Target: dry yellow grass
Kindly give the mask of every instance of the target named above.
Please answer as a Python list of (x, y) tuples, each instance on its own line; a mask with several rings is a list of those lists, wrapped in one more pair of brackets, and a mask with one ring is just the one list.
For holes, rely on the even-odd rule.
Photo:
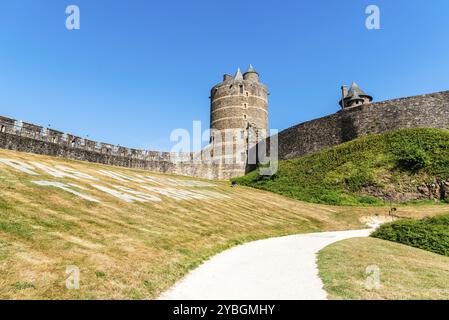
[[(325, 285), (325, 288), (331, 299), (449, 299), (449, 258), (444, 256), (392, 242), (371, 238), (356, 238), (338, 242), (327, 247), (320, 252), (318, 261), (321, 277)], [(366, 267), (375, 266), (379, 272), (380, 287), (366, 286), (367, 277), (374, 275), (366, 272)]]
[[(162, 202), (141, 202), (127, 203), (92, 187), (92, 181), (66, 178), (56, 178), (36, 169), (40, 176), (30, 176), (0, 162), (0, 299), (149, 299), (154, 298), (210, 256), (239, 243), (257, 239), (297, 233), (362, 228), (359, 218), (368, 215), (385, 215), (389, 209), (378, 207), (372, 208), (336, 207), (304, 203), (267, 192), (239, 186), (232, 189), (227, 181), (213, 181), (214, 187), (169, 187), (181, 190), (201, 190), (218, 192), (227, 198), (199, 200), (177, 200), (148, 191), (141, 186), (159, 186), (151, 183), (123, 182), (98, 174), (97, 170), (104, 169), (128, 176), (138, 174), (166, 179), (176, 177), (151, 173), (145, 171), (121, 168), (4, 150), (0, 150), (0, 157), (26, 162), (37, 161), (49, 166), (62, 165), (99, 178), (97, 184), (105, 186), (120, 185), (160, 197)], [(36, 185), (35, 180), (42, 180), (76, 184), (79, 188), (73, 189), (102, 201), (98, 203), (87, 201), (61, 189)], [(430, 215), (449, 212), (449, 206), (434, 206), (404, 207), (399, 209), (400, 214), (406, 216)], [(66, 269), (70, 264), (80, 268), (80, 290), (68, 290), (65, 285)], [(201, 180), (177, 176), (181, 180)]]

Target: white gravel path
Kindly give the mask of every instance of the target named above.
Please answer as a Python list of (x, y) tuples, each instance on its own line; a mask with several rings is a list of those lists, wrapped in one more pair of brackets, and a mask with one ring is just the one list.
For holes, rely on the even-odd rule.
[(283, 299), (288, 300), (305, 300), (326, 299), (327, 295), (323, 288), (323, 284), (318, 275), (318, 270), (316, 262), (316, 254), (323, 248), (334, 242), (355, 237), (365, 237), (371, 233), (372, 229), (359, 230), (296, 235), (257, 241), (235, 247), (213, 257), (188, 275), (171, 289), (162, 295), (159, 299), (168, 300), (275, 300)]

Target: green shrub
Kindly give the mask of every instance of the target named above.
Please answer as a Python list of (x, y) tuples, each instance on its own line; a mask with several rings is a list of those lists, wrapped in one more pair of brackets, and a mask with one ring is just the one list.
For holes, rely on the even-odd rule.
[(400, 154), (397, 159), (397, 165), (402, 169), (408, 171), (416, 172), (427, 167), (431, 164), (431, 159), (429, 155), (423, 150), (419, 148), (408, 148), (404, 150)]
[(364, 187), (374, 184), (374, 175), (370, 172), (367, 170), (356, 170), (358, 171), (353, 174), (349, 175), (345, 180), (345, 183), (349, 190), (354, 192), (358, 191)]
[(449, 215), (445, 216), (435, 217), (421, 220), (401, 220), (383, 225), (374, 232), (371, 236), (377, 238), (395, 242), (414, 247), (433, 252), (442, 255), (449, 256)]
[(431, 225), (449, 226), (449, 215), (445, 215), (443, 216), (439, 216), (428, 218), (426, 219), (426, 223), (430, 224)]

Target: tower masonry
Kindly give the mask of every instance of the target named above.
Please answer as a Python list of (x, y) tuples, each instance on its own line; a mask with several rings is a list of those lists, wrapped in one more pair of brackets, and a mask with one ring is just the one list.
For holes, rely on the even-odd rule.
[(222, 82), (214, 86), (211, 91), (211, 115), (210, 119), (211, 137), (211, 144), (214, 148), (214, 152), (219, 150), (223, 159), (238, 162), (242, 161), (246, 162), (248, 157), (248, 150), (253, 144), (258, 142), (264, 138), (268, 128), (268, 96), (269, 94), (267, 86), (261, 83), (258, 72), (250, 65), (248, 69), (243, 75), (239, 68), (234, 76), (225, 74)]

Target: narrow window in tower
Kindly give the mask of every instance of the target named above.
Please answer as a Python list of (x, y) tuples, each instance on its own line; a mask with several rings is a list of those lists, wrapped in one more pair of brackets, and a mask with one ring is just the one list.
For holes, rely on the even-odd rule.
[(243, 115), (244, 119), (247, 119), (247, 115), (245, 114)]
[(243, 85), (241, 85), (239, 86), (240, 90), (240, 94), (243, 94), (243, 90), (244, 92), (243, 88), (244, 90)]
[(246, 96), (248, 97), (249, 96), (249, 92), (246, 92)]
[(244, 107), (246, 110), (247, 106), (247, 103), (244, 103)]

